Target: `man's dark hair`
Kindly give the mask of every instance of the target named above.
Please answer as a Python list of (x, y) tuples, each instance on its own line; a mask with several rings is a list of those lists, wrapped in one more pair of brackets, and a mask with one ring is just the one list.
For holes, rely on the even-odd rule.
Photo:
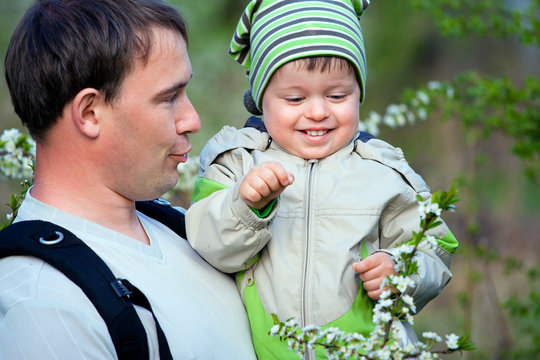
[(153, 27), (169, 29), (179, 33), (187, 43), (187, 32), (185, 22), (177, 10), (160, 0), (37, 0), (26, 12), (13, 34), (5, 57), (5, 74), (15, 111), (34, 137), (43, 139), (47, 131), (61, 115), (65, 105), (73, 99), (80, 90), (90, 87), (102, 91), (107, 102), (114, 100), (124, 79), (131, 70), (136, 59), (147, 60), (152, 46)]

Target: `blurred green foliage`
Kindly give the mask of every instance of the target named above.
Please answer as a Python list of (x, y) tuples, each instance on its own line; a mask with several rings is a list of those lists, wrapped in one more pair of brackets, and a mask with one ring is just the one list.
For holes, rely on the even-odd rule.
[[(522, 335), (516, 339), (516, 346), (512, 349), (508, 349), (502, 353), (509, 359), (521, 360), (528, 359), (537, 359), (540, 352), (540, 328), (538, 325), (540, 322), (540, 263), (538, 265), (527, 270), (527, 280), (529, 284), (530, 291), (524, 296), (513, 295), (502, 304), (509, 311), (511, 316), (514, 321), (512, 325), (515, 327), (515, 332)], [(516, 264), (512, 264), (515, 269)]]
[(507, 1), (469, 0), (454, 1), (450, 0), (411, 0), (417, 8), (429, 11), (434, 17), (435, 21), (443, 34), (455, 36), (465, 36), (473, 34), (492, 37), (504, 37), (517, 35), (522, 43), (533, 45), (540, 45), (540, 0), (525, 1), (521, 0)]
[[(469, 191), (462, 192), (460, 211), (446, 220), (461, 243), (470, 236), (472, 245), (481, 242), (492, 250), (527, 261), (539, 262), (540, 189), (522, 176), (523, 165), (508, 150), (523, 159), (532, 178), (538, 174), (540, 134), (539, 101), (540, 57), (539, 0), (373, 0), (362, 21), (368, 64), (366, 100), (361, 109), (361, 119), (372, 110), (380, 112), (389, 104), (404, 99), (419, 89), (428, 90), (425, 85), (432, 80), (450, 84), (455, 90), (453, 100), (442, 94), (434, 94), (428, 121), (396, 130), (384, 129), (380, 137), (403, 149), (409, 161), (434, 189), (447, 188), (457, 177)], [(207, 140), (224, 125), (242, 126), (249, 114), (243, 108), (242, 95), (248, 84), (242, 68), (227, 55), (228, 46), (240, 15), (248, 0), (168, 0), (180, 9), (188, 23), (190, 40), (189, 51), (195, 77), (188, 87), (188, 94), (200, 114), (203, 125), (201, 132), (192, 136), (194, 154), (198, 154)], [(481, 304), (475, 311), (481, 315), (484, 308), (494, 312), (478, 294), (479, 290), (469, 291), (467, 279), (478, 286), (490, 279), (478, 265), (485, 259), (474, 252), (460, 249), (453, 270), (456, 275), (443, 294), (421, 313), (419, 321), (430, 320), (443, 332), (454, 327), (461, 313), (470, 304)], [(513, 320), (513, 339), (521, 337), (538, 342), (538, 326), (531, 328), (527, 319), (535, 319), (538, 303), (538, 276), (535, 281), (497, 278), (502, 297), (518, 285), (522, 296), (512, 298), (507, 306)], [(500, 323), (490, 326), (493, 315), (489, 312), (471, 335), (481, 349), (472, 358), (497, 358), (501, 353), (497, 343), (502, 335)], [(14, 27), (32, 0), (0, 0), (0, 58), (3, 65), (6, 47)], [(21, 126), (12, 108), (3, 77), (0, 81), (0, 121), (3, 129)], [(0, 182), (0, 198), (9, 201), (11, 194), (20, 192), (18, 181)], [(461, 308), (452, 307), (457, 301), (448, 295), (462, 293)], [(469, 260), (476, 266), (464, 275), (462, 265)], [(516, 346), (528, 346), (531, 342), (516, 342)]]

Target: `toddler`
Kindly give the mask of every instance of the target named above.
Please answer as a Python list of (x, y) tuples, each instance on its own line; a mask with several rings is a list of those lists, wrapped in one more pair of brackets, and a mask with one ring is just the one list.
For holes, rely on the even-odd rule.
[[(399, 149), (358, 130), (360, 105), (365, 96), (366, 64), (359, 18), (368, 1), (336, 0), (252, 0), (243, 14), (231, 44), (230, 54), (247, 70), (251, 90), (246, 99), (252, 101), (251, 110), (262, 114), (262, 118), (251, 117), (243, 129), (226, 127), (208, 142), (201, 154), (201, 166), (193, 197), (194, 202), (187, 212), (187, 229), (189, 242), (211, 265), (225, 272), (235, 273), (251, 324), (255, 349), (260, 359), (287, 359), (296, 357), (286, 344), (268, 334), (273, 324), (271, 313), (283, 320), (294, 317), (304, 325), (336, 326), (345, 331), (367, 334), (373, 329), (372, 316), (373, 301), (380, 297), (383, 278), (394, 273), (393, 248), (399, 244), (411, 240), (413, 231), (419, 231), (418, 195), (426, 199), (431, 195), (423, 179), (410, 168)], [(458, 242), (443, 223), (428, 233), (439, 239), (436, 251), (421, 247), (418, 255), (419, 273), (415, 281), (416, 287), (407, 294), (413, 296), (418, 311), (438, 294), (451, 278), (449, 266)]]

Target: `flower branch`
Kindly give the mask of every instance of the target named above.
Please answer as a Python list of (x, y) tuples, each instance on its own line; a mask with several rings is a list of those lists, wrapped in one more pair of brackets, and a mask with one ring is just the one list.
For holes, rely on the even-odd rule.
[(474, 344), (468, 340), (468, 336), (445, 335), (446, 349), (434, 350), (435, 345), (442, 342), (442, 338), (434, 332), (423, 332), (425, 342), (407, 343), (402, 339), (407, 338), (399, 324), (403, 320), (412, 325), (414, 320), (412, 315), (416, 310), (413, 298), (406, 294), (407, 289), (412, 288), (415, 284), (412, 276), (418, 273), (418, 264), (415, 257), (420, 246), (434, 250), (438, 246), (435, 238), (426, 233), (441, 224), (440, 216), (443, 211), (454, 211), (458, 191), (454, 185), (448, 192), (436, 191), (431, 198), (426, 200), (418, 196), (420, 224), (420, 231), (412, 233), (412, 240), (397, 247), (395, 258), (395, 274), (387, 277), (381, 286), (384, 290), (379, 300), (374, 304), (372, 321), (376, 327), (367, 337), (361, 334), (344, 332), (337, 328), (323, 328), (311, 325), (303, 327), (294, 319), (289, 319), (282, 323), (273, 313), (274, 325), (268, 333), (272, 336), (278, 336), (283, 341), (287, 341), (288, 347), (302, 358), (307, 350), (312, 350), (317, 346), (324, 348), (328, 359), (360, 359), (364, 360), (417, 359), (425, 360), (438, 358), (439, 355), (448, 354), (458, 351), (474, 349)]

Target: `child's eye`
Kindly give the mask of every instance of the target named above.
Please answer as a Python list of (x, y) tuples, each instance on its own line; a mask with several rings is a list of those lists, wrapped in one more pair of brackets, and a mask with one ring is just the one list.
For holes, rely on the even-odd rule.
[(286, 97), (285, 100), (290, 103), (298, 103), (302, 101), (304, 99), (301, 97)]
[(329, 98), (333, 100), (341, 100), (345, 98), (347, 96), (344, 94), (336, 94), (332, 95), (329, 95)]

